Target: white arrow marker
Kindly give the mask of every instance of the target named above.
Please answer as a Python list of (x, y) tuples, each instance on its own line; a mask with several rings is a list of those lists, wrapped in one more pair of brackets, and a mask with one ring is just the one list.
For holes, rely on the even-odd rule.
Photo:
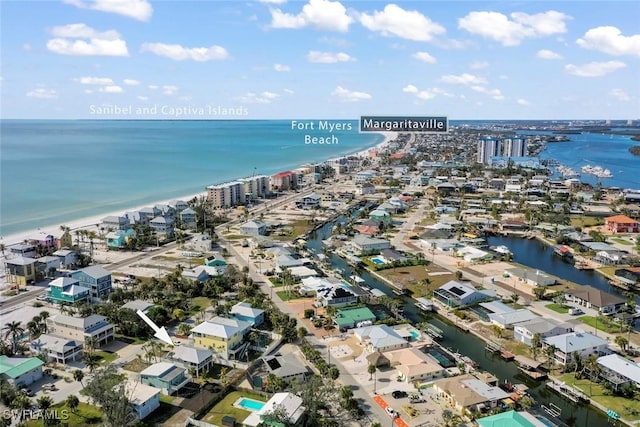
[(137, 310), (137, 314), (152, 328), (155, 332), (154, 336), (160, 340), (172, 346), (174, 345), (169, 335), (164, 326), (160, 328), (147, 316), (140, 310)]

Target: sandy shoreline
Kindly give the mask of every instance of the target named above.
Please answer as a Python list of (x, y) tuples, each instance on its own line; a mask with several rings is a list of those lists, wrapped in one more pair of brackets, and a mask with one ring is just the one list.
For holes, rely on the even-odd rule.
[[(97, 231), (102, 218), (109, 216), (122, 216), (125, 212), (138, 210), (148, 206), (152, 206), (166, 204), (170, 201), (175, 200), (181, 200), (186, 202), (194, 198), (202, 195), (206, 195), (206, 191), (197, 193), (150, 203), (139, 206), (111, 212), (61, 223), (56, 225), (46, 226), (4, 236), (2, 236), (0, 242), (6, 246), (22, 242), (38, 233), (43, 232), (58, 236), (62, 225), (69, 227), (72, 231), (80, 229), (93, 229)], [(388, 145), (397, 136), (397, 132), (379, 132), (385, 137), (383, 141), (372, 147), (366, 148), (352, 154), (341, 156), (326, 160), (329, 161), (348, 156), (368, 156), (371, 151), (376, 151), (381, 149)]]

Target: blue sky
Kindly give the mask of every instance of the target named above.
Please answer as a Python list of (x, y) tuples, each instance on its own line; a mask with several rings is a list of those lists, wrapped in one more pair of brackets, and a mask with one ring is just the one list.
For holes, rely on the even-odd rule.
[[(477, 1), (342, 2), (325, 0), (293, 1), (215, 1), (65, 0), (61, 1), (2, 1), (0, 91), (3, 118), (148, 118), (135, 113), (138, 107), (156, 108), (154, 118), (228, 118), (221, 109), (243, 110), (243, 118), (356, 118), (363, 115), (444, 115), (452, 119), (640, 119), (640, 1), (481, 2)], [(119, 116), (111, 113), (111, 107), (132, 108)]]

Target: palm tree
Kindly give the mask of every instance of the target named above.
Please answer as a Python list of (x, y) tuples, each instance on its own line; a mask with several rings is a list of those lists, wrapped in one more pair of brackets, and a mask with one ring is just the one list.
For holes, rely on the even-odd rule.
[(376, 365), (370, 364), (367, 369), (367, 371), (370, 375), (370, 380), (372, 380), (372, 377), (375, 372), (376, 374), (377, 367), (375, 366)]
[(4, 326), (3, 330), (5, 330), (4, 339), (11, 337), (12, 349), (13, 353), (15, 353), (17, 349), (17, 345), (19, 337), (20, 337), (24, 334), (25, 330), (19, 321), (12, 321)]
[(82, 370), (78, 369), (77, 369), (73, 371), (73, 376), (74, 380), (79, 382), (84, 389), (84, 387), (82, 381), (84, 377), (84, 373)]
[(628, 339), (621, 335), (620, 336), (616, 336), (615, 340), (614, 340), (616, 344), (620, 347), (623, 352), (625, 353), (627, 352), (627, 348), (629, 343)]
[(48, 328), (46, 320), (50, 317), (50, 313), (49, 312), (45, 310), (40, 312), (39, 315), (41, 327), (41, 329), (45, 334), (48, 333)]
[(95, 369), (100, 363), (100, 357), (94, 353), (92, 352), (88, 352), (83, 355), (83, 361), (85, 364), (89, 369), (90, 373), (93, 373)]
[(558, 349), (555, 345), (551, 344), (552, 345), (547, 345), (544, 349), (544, 353), (547, 358), (548, 368), (551, 372), (555, 363), (555, 354)]
[(533, 356), (534, 360), (536, 360), (539, 352), (539, 349), (542, 343), (542, 335), (539, 333), (535, 333), (532, 337), (531, 342), (531, 346), (530, 350)]
[(18, 393), (13, 400), (10, 405), (11, 408), (19, 410), (19, 421), (22, 421), (22, 416), (32, 405), (31, 399), (27, 395), (23, 393)]
[(600, 372), (600, 366), (597, 361), (598, 357), (597, 355), (591, 354), (585, 363), (585, 367), (589, 370), (590, 374), (590, 384), (589, 382), (590, 395), (592, 395), (592, 386), (593, 382), (597, 380)]
[(65, 402), (66, 406), (70, 409), (72, 413), (75, 413), (79, 405), (79, 400), (77, 396), (72, 394), (68, 396)]
[(36, 337), (40, 335), (40, 328), (39, 324), (32, 320), (33, 321), (29, 321), (26, 325), (28, 332), (29, 330), (30, 339), (33, 339), (38, 338)]
[(39, 408), (44, 412), (48, 410), (54, 403), (53, 399), (51, 397), (47, 396), (40, 396), (42, 397), (38, 398), (36, 402)]

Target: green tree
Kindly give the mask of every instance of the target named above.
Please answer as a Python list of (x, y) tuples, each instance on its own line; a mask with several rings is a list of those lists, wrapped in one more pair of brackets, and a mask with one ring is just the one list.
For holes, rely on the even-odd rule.
[(105, 368), (97, 370), (90, 381), (85, 388), (85, 392), (94, 402), (100, 406), (105, 417), (106, 424), (112, 427), (126, 427), (136, 424), (136, 417), (130, 404), (122, 378), (118, 375), (115, 366), (111, 365)]
[(4, 339), (8, 339), (10, 336), (12, 347), (12, 352), (15, 354), (17, 350), (18, 341), (20, 337), (24, 334), (25, 330), (20, 321), (12, 321), (8, 323), (3, 327), (4, 335)]
[(373, 378), (373, 374), (375, 374), (377, 370), (377, 368), (375, 365), (371, 364), (370, 364), (367, 369), (367, 371), (370, 375), (370, 382)]
[(614, 341), (620, 347), (623, 352), (626, 353), (628, 348), (629, 343), (628, 339), (621, 335), (617, 336)]
[(551, 371), (553, 368), (555, 364), (555, 354), (558, 349), (555, 345), (547, 345), (544, 349), (544, 353), (547, 358), (548, 369)]
[(69, 395), (65, 401), (66, 406), (70, 409), (72, 413), (75, 413), (79, 405), (79, 400), (77, 396), (72, 394), (73, 395)]
[(53, 406), (54, 402), (52, 398), (48, 396), (40, 396), (36, 401), (37, 407), (43, 411), (43, 412), (48, 410), (51, 406)]
[(75, 381), (78, 381), (81, 385), (83, 388), (84, 386), (82, 382), (82, 381), (84, 378), (84, 373), (82, 370), (78, 369), (75, 369), (72, 374)]
[(536, 298), (536, 300), (543, 300), (544, 298), (545, 292), (546, 294), (547, 288), (544, 286), (538, 286), (533, 288), (533, 293)]
[(542, 336), (540, 333), (536, 333), (532, 336), (530, 350), (534, 359), (535, 360), (536, 360), (539, 353), (540, 348), (542, 344)]

